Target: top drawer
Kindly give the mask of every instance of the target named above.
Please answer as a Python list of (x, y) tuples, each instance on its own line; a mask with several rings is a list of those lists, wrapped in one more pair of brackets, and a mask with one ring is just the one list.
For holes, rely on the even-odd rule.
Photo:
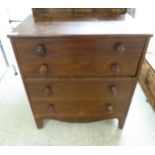
[[(140, 56), (142, 52), (145, 42), (145, 38), (143, 37), (130, 37), (132, 36), (127, 37), (123, 36), (124, 37), (116, 37), (110, 38), (99, 36), (87, 37), (89, 36), (78, 36), (74, 37), (70, 37), (52, 38), (39, 38), (41, 39), (35, 38), (19, 39), (15, 39), (16, 48), (19, 56), (21, 58), (35, 59), (40, 58), (47, 58), (51, 57), (53, 58), (72, 57), (89, 57), (94, 56), (92, 57), (113, 56)], [(41, 49), (44, 53), (40, 54), (37, 52)]]

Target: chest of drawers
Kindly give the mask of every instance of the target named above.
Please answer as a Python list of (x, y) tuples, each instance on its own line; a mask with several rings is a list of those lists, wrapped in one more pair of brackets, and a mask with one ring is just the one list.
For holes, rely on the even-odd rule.
[(119, 33), (113, 34), (105, 33), (105, 26), (109, 27), (103, 22), (96, 21), (92, 22), (88, 21), (75, 22), (35, 22), (32, 17), (28, 17), (25, 21), (14, 30), (9, 36), (11, 40), (22, 77), (36, 123), (38, 128), (42, 127), (43, 120), (51, 118), (64, 121), (79, 122), (85, 122), (111, 118), (118, 118), (119, 122), (119, 127), (122, 129), (128, 112), (141, 67), (149, 40), (152, 35), (146, 34), (132, 34)]

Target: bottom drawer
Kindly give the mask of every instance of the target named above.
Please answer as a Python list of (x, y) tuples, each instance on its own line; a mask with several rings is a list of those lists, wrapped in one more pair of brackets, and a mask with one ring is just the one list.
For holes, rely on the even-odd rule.
[(32, 104), (32, 106), (35, 117), (44, 117), (57, 116), (72, 117), (76, 116), (81, 117), (89, 117), (108, 116), (119, 116), (125, 113), (128, 107), (128, 101), (126, 100), (111, 101), (107, 100), (103, 101), (89, 100), (83, 101), (85, 100), (78, 100), (54, 101), (55, 102), (47, 101), (37, 101), (35, 100), (31, 102)]

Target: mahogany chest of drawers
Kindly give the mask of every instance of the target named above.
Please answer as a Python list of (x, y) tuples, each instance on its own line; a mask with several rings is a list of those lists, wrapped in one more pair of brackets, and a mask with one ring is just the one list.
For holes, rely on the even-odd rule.
[(37, 126), (42, 128), (43, 120), (50, 118), (64, 121), (79, 122), (85, 122), (111, 118), (118, 118), (119, 122), (119, 128), (123, 128), (137, 81), (141, 67), (151, 35), (149, 34), (143, 34), (127, 33), (127, 30), (122, 32), (118, 31), (123, 28), (125, 21), (117, 21), (115, 26), (115, 22), (101, 21), (81, 21), (35, 22), (32, 16), (30, 16), (17, 27), (13, 32), (9, 34), (24, 84), (30, 103)]

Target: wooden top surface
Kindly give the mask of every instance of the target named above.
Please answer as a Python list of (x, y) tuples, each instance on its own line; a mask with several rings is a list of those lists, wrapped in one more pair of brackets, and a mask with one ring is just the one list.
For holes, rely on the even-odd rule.
[(35, 21), (32, 15), (30, 15), (16, 28), (9, 34), (8, 33), (8, 37), (44, 37), (65, 36), (86, 35), (104, 35), (108, 36), (117, 35), (144, 35), (151, 36), (152, 32), (149, 28), (141, 28), (143, 27), (141, 22), (138, 22), (130, 16), (125, 14), (124, 18), (115, 20), (91, 19), (80, 20), (72, 21), (74, 20), (54, 21), (46, 21), (45, 18), (42, 22), (41, 20), (36, 22)]

